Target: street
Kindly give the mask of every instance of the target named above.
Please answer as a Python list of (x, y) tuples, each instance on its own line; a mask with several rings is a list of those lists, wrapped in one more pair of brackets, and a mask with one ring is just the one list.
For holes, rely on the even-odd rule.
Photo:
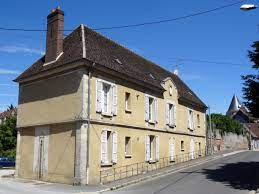
[(235, 193), (240, 194), (249, 193), (250, 190), (256, 190), (259, 186), (259, 152), (245, 152), (230, 156), (229, 156), (213, 161), (185, 170), (159, 178), (127, 187), (108, 193), (127, 194), (152, 194), (150, 193), (157, 194), (201, 194), (224, 194)]
[[(259, 188), (259, 152), (253, 151), (247, 151), (228, 156), (218, 159), (193, 167), (182, 170), (178, 172), (161, 177), (148, 181), (129, 186), (115, 191), (106, 192), (104, 193), (111, 194), (170, 194), (227, 194), (232, 193), (243, 194), (247, 194), (252, 190)], [(34, 194), (75, 193), (91, 193), (97, 190), (91, 186), (74, 187), (69, 185), (55, 184), (51, 183), (35, 182), (23, 180), (15, 180), (2, 178), (0, 181), (0, 194)]]

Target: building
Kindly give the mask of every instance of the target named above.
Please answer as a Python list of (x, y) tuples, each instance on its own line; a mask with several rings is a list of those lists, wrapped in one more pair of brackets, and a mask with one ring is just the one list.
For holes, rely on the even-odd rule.
[(19, 83), (19, 101), (17, 123), (18, 133), (16, 167), (16, 176), (31, 179), (39, 179), (47, 181), (73, 184), (98, 184), (100, 177), (100, 171), (104, 169), (115, 168), (139, 162), (143, 162), (148, 165), (161, 161), (163, 157), (170, 158), (172, 163), (176, 155), (185, 154), (194, 159), (194, 152), (204, 156), (205, 144), (205, 116), (206, 106), (188, 86), (177, 76), (85, 26), (81, 25), (65, 38), (63, 38), (64, 12), (58, 8), (50, 13), (47, 18), (47, 31), (46, 54), (14, 80)]
[(0, 114), (0, 125), (4, 123), (4, 122), (7, 118), (12, 116), (16, 116), (17, 112), (17, 109), (15, 108), (11, 109), (9, 109), (1, 113)]
[(259, 150), (259, 123), (245, 123), (246, 130), (247, 129), (250, 133), (250, 149), (253, 150)]

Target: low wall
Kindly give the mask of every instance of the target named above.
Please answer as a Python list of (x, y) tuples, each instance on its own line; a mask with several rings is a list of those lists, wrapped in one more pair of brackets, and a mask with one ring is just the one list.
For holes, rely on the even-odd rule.
[(248, 149), (249, 147), (249, 142), (247, 137), (242, 135), (238, 135), (233, 133), (226, 133), (222, 134), (221, 135), (220, 130), (217, 129), (213, 131), (212, 143), (212, 147), (214, 152), (226, 150), (243, 149)]

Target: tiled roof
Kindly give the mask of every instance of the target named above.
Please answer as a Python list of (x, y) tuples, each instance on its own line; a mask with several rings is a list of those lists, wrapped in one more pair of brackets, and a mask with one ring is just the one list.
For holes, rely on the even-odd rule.
[(259, 123), (246, 123), (245, 125), (248, 127), (251, 132), (259, 138)]
[[(170, 72), (158, 65), (138, 55), (126, 48), (90, 29), (84, 26), (85, 42), (85, 58), (90, 61), (124, 75), (125, 75), (137, 81), (151, 85), (162, 90), (161, 82), (165, 79), (169, 77), (172, 79), (176, 86), (179, 94), (179, 97), (187, 101), (200, 107), (205, 108), (206, 106), (188, 86), (176, 75)], [(80, 27), (77, 27), (70, 35), (64, 39), (64, 52), (57, 62), (44, 66), (44, 57), (35, 62), (34, 64), (13, 81), (18, 82), (41, 72), (61, 66), (62, 64), (66, 64), (83, 58), (83, 50), (82, 31)]]
[(7, 110), (1, 113), (0, 114), (0, 119), (3, 119), (9, 117), (13, 115), (16, 115), (17, 113), (17, 109), (15, 108), (11, 110)]

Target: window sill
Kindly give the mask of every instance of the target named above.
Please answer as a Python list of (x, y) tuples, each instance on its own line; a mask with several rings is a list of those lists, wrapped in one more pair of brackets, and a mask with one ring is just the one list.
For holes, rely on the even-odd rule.
[(184, 152), (184, 149), (181, 149), (181, 152)]
[(168, 126), (171, 128), (175, 128), (177, 126), (174, 124), (169, 124)]
[(114, 115), (112, 114), (106, 113), (102, 113), (101, 112), (102, 116), (108, 117), (112, 117)]
[(154, 125), (155, 125), (156, 122), (154, 121), (149, 120), (148, 123)]
[(200, 125), (198, 125), (197, 128), (200, 128)]
[(148, 162), (149, 164), (153, 164), (159, 162), (156, 160), (149, 160)]
[(175, 161), (175, 159), (171, 160), (170, 159), (170, 163), (174, 163)]
[(125, 158), (132, 158), (132, 155), (125, 155)]
[(101, 167), (109, 167), (113, 166), (113, 163), (101, 163)]
[(125, 112), (128, 113), (132, 113), (132, 110), (125, 109)]

